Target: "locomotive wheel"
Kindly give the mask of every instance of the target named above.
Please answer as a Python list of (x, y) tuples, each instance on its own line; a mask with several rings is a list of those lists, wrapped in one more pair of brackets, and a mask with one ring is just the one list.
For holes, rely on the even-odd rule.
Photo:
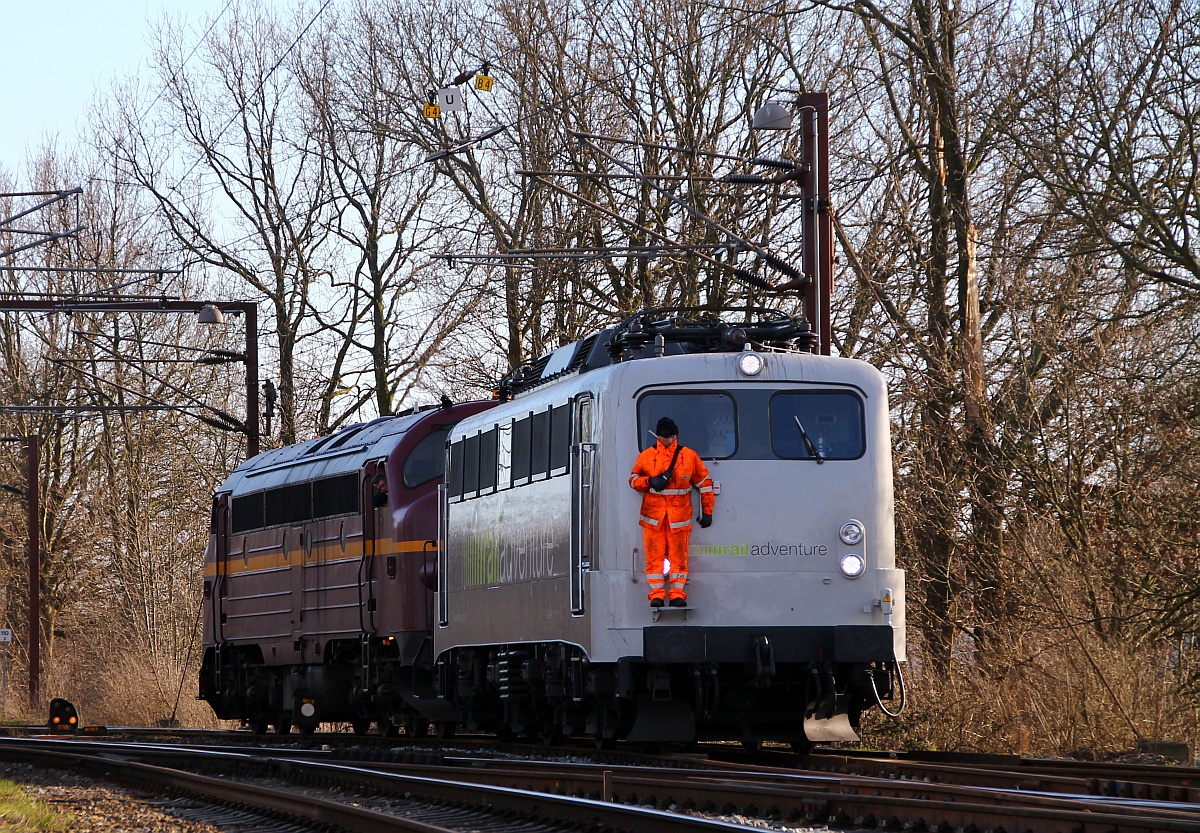
[(407, 718), (404, 723), (405, 735), (411, 739), (422, 739), (428, 737), (429, 731), (429, 722), (420, 716)]
[(439, 721), (434, 724), (435, 732), (437, 738), (443, 740), (452, 738), (456, 735), (457, 729), (457, 723), (449, 721)]
[(285, 735), (290, 734), (292, 726), (291, 725), (290, 717), (286, 716), (282, 716), (277, 718), (273, 725), (274, 733), (277, 735)]
[(399, 734), (399, 727), (390, 720), (383, 719), (377, 722), (380, 735), (385, 738), (396, 738)]
[(266, 717), (255, 717), (250, 722), (250, 727), (253, 734), (258, 735), (263, 735), (267, 734), (269, 721)]
[(351, 721), (352, 732), (356, 735), (366, 735), (370, 728), (372, 722), (368, 719), (357, 719)]
[(543, 727), (541, 735), (543, 745), (549, 747), (557, 746), (562, 744), (564, 736), (561, 726), (557, 724), (548, 724)]
[(802, 740), (795, 740), (791, 742), (791, 747), (794, 752), (801, 757), (809, 755), (812, 751), (814, 747), (814, 742), (806, 738)]

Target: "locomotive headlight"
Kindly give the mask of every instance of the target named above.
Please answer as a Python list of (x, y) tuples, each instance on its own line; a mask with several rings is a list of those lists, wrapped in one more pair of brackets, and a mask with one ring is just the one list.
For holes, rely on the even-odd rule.
[(843, 524), (839, 531), (839, 537), (844, 544), (851, 546), (855, 546), (862, 542), (865, 533), (862, 524), (858, 520), (852, 519)]
[(739, 370), (743, 375), (753, 377), (761, 373), (765, 365), (765, 362), (762, 356), (754, 352), (746, 351), (738, 355), (737, 364)]
[(862, 556), (851, 553), (843, 556), (840, 561), (839, 566), (842, 573), (848, 578), (856, 578), (862, 575), (865, 569), (865, 562)]

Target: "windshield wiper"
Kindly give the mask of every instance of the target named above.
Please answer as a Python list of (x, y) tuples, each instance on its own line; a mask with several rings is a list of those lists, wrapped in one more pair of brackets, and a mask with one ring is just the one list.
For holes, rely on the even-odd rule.
[(797, 416), (792, 416), (799, 430), (808, 453), (815, 458), (818, 464), (823, 464), (825, 460), (823, 456), (813, 443)]

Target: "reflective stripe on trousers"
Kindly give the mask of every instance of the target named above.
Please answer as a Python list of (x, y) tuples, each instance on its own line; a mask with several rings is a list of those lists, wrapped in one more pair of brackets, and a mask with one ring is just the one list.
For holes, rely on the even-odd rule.
[(650, 592), (649, 599), (662, 599), (667, 595), (663, 573), (664, 558), (670, 560), (670, 598), (687, 600), (684, 589), (688, 576), (688, 549), (691, 528), (689, 523), (688, 527), (678, 530), (670, 529), (664, 524), (656, 528), (642, 527), (645, 556), (645, 572)]

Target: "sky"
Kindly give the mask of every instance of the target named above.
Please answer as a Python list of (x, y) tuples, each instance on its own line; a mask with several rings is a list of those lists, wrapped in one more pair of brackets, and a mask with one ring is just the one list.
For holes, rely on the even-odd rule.
[(19, 186), (25, 184), (25, 160), (48, 138), (57, 137), (60, 148), (74, 147), (86, 121), (87, 108), (97, 90), (108, 90), (114, 78), (147, 73), (150, 50), (147, 43), (154, 22), (164, 14), (179, 15), (195, 28), (208, 16), (216, 15), (226, 6), (226, 0), (49, 0), (45, 5), (27, 0), (0, 0), (0, 157), (0, 166), (16, 177)]

